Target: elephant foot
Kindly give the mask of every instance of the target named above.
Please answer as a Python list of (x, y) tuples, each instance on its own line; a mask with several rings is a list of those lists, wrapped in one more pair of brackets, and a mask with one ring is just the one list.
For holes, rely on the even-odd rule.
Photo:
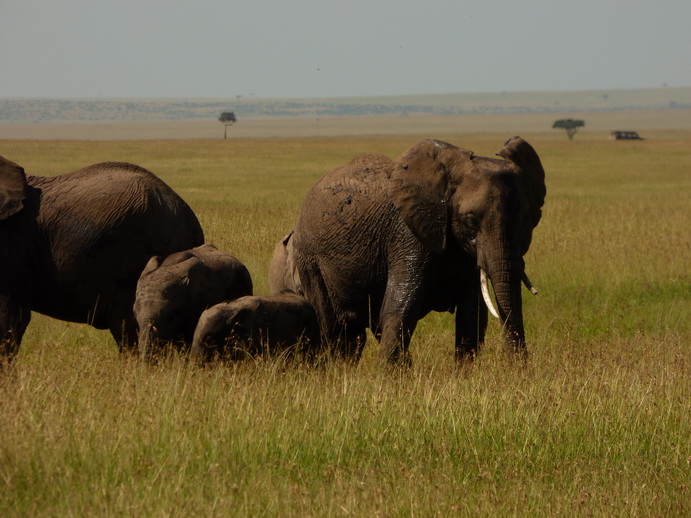
[(510, 360), (519, 363), (525, 363), (528, 359), (528, 352), (526, 342), (522, 337), (507, 333), (505, 336), (505, 347)]
[(458, 343), (456, 344), (455, 353), (455, 358), (458, 363), (474, 362), (478, 356), (480, 347), (481, 347), (482, 343), (474, 340), (463, 339)]
[(522, 365), (527, 365), (529, 358), (529, 354), (525, 344), (518, 346), (511, 346), (507, 348), (507, 352), (510, 360), (514, 363)]
[(8, 370), (13, 365), (13, 361), (19, 351), (19, 343), (10, 331), (9, 336), (10, 337), (0, 340), (0, 372)]
[(412, 357), (409, 351), (400, 346), (389, 348), (382, 346), (379, 352), (379, 357), (380, 363), (393, 367), (399, 367), (408, 368), (412, 367)]
[(478, 354), (478, 349), (475, 347), (471, 348), (467, 348), (456, 348), (455, 354), (455, 358), (456, 362), (462, 364), (467, 363), (471, 363), (475, 362)]

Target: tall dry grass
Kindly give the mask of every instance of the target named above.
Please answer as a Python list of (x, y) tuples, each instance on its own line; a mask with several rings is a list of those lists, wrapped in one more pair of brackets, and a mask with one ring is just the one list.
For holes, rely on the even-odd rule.
[[(13, 371), (0, 374), (0, 512), (4, 515), (182, 515), (284, 516), (396, 515), (681, 516), (690, 514), (691, 408), (689, 303), (691, 298), (691, 238), (689, 208), (691, 133), (630, 143), (583, 139), (568, 142), (547, 134), (524, 135), (539, 151), (547, 172), (548, 192), (543, 218), (525, 262), (541, 294), (525, 299), (525, 312), (531, 359), (525, 367), (509, 363), (502, 353), (498, 325), (492, 321), (486, 347), (474, 365), (453, 364), (453, 318), (435, 313), (420, 322), (412, 343), (413, 367), (406, 371), (383, 371), (375, 363), (376, 345), (371, 343), (358, 366), (333, 363), (316, 369), (271, 360), (197, 369), (174, 357), (152, 367), (118, 355), (109, 334), (82, 325), (59, 322), (35, 314)], [(65, 172), (104, 159), (129, 160), (150, 168), (180, 192), (198, 213), (210, 241), (240, 257), (251, 271), (258, 294), (266, 291), (266, 269), (275, 242), (294, 222), (304, 193), (322, 173), (367, 150), (396, 156), (418, 138), (396, 136), (371, 138), (255, 139), (221, 141), (73, 142), (2, 141), (1, 154), (24, 165), (29, 173)], [(505, 135), (448, 135), (435, 135), (487, 155), (499, 149)]]

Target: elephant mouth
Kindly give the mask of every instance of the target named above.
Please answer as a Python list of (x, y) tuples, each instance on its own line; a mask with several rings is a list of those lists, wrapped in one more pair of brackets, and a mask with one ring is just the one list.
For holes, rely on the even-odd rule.
[[(482, 297), (491, 315), (500, 320), (499, 314), (491, 298), (489, 290), (489, 283), (487, 275), (484, 269), (480, 269), (480, 282)], [(521, 279), (526, 288), (534, 295), (538, 295), (538, 290), (534, 287), (524, 270)]]

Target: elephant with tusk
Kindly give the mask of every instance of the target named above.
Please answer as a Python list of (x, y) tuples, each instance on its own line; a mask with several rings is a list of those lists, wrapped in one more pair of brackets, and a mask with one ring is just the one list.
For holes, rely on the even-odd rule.
[[(481, 291), (483, 299), (490, 313), (496, 318), (501, 318), (491, 299), (486, 272), (481, 268), (480, 273)], [(538, 293), (537, 289), (532, 284), (526, 273), (523, 271), (522, 282), (533, 295), (537, 295)]]
[(498, 307), (492, 310), (502, 321), (507, 349), (524, 357), (526, 349), (521, 292), (522, 283), (535, 292), (527, 277), (523, 258), (531, 244), (533, 230), (540, 220), (546, 191), (544, 170), (534, 148), (520, 136), (509, 139), (495, 157), (478, 157), (472, 152), (435, 139), (417, 143), (394, 160), (379, 154), (365, 154), (328, 173), (309, 190), (294, 230), (277, 244), (270, 270), (270, 289), (290, 288), (304, 295), (316, 307), (325, 341), (340, 356), (357, 362), (369, 327), (380, 342), (380, 357), (390, 362), (409, 362), (409, 343), (418, 321), (430, 311), (456, 311), (456, 358), (473, 357), (484, 340), (488, 309), (480, 302), (483, 292), (489, 301), (487, 277), (492, 283)]

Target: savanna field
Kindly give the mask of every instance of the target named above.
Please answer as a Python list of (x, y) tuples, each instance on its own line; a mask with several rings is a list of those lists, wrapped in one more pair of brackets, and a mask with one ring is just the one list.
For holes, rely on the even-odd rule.
[[(455, 364), (453, 314), (431, 314), (419, 323), (411, 345), (413, 367), (404, 370), (384, 369), (376, 362), (376, 344), (371, 340), (359, 365), (331, 363), (316, 368), (286, 363), (278, 359), (198, 368), (173, 355), (155, 366), (119, 354), (110, 333), (34, 315), (13, 368), (0, 373), (0, 516), (691, 516), (691, 130), (650, 130), (643, 141), (610, 141), (605, 131), (579, 134), (570, 142), (562, 132), (523, 132), (541, 157), (546, 173), (547, 199), (526, 260), (526, 271), (540, 292), (536, 297), (524, 290), (524, 312), (530, 359), (524, 366), (513, 363), (503, 354), (499, 323), (491, 320), (484, 349), (474, 364)], [(174, 188), (196, 211), (209, 241), (240, 258), (250, 270), (257, 295), (267, 293), (267, 268), (276, 242), (292, 227), (307, 189), (327, 171), (364, 152), (380, 152), (394, 157), (422, 138), (435, 137), (491, 157), (515, 131), (324, 137), (232, 138), (227, 139), (109, 140), (0, 140), (0, 154), (38, 175), (62, 174), (104, 160), (130, 161), (150, 169)]]

